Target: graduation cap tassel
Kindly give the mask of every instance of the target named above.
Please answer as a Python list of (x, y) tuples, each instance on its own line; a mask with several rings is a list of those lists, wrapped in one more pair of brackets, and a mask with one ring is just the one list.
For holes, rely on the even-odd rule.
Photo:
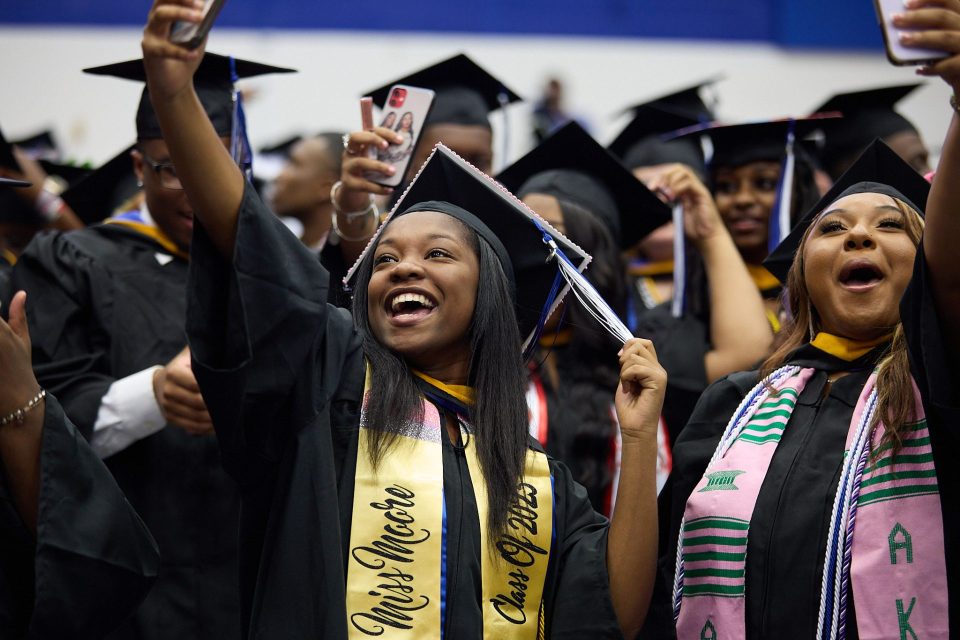
[(549, 235), (545, 235), (544, 240), (552, 249), (549, 259), (556, 259), (560, 274), (569, 285), (574, 295), (581, 304), (598, 322), (608, 333), (623, 343), (634, 337), (622, 321), (593, 286), (559, 248)]
[(253, 176), (252, 166), (253, 162), (253, 156), (251, 146), (247, 134), (242, 95), (236, 87), (236, 82), (240, 79), (236, 70), (236, 60), (231, 56), (229, 60), (230, 64), (231, 83), (232, 87), (231, 94), (233, 106), (230, 149), (232, 158), (241, 169), (248, 180), (252, 180)]
[(541, 312), (540, 317), (532, 335), (524, 350), (523, 357), (524, 362), (530, 359), (537, 348), (545, 326), (560, 290), (563, 280), (561, 274), (558, 272), (553, 282)]
[(510, 98), (506, 90), (501, 90), (498, 94), (497, 98), (499, 105), (500, 111), (503, 115), (502, 120), (503, 124), (502, 128), (501, 147), (501, 151), (499, 155), (498, 171), (509, 164), (510, 146), (510, 124), (508, 112), (506, 108), (510, 103)]
[(776, 206), (774, 210), (774, 215), (771, 221), (768, 243), (770, 253), (788, 236), (791, 229), (791, 213), (793, 198), (793, 193), (795, 166), (795, 121), (791, 121), (787, 136), (785, 155), (781, 171), (780, 181)]
[(685, 242), (684, 209), (682, 204), (676, 202), (672, 208), (672, 216), (674, 227), (673, 250), (674, 259), (673, 280), (673, 296), (671, 304), (671, 313), (674, 318), (682, 317), (685, 309), (686, 293), (686, 263)]

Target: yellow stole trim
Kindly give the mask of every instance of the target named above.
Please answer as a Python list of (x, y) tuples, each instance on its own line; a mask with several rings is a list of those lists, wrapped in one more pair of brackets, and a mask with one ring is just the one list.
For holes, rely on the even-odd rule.
[(775, 334), (780, 332), (781, 328), (781, 324), (779, 318), (776, 313), (775, 313), (769, 309), (766, 309), (766, 316), (770, 325), (772, 330)]
[(561, 329), (563, 330), (551, 332), (548, 334), (542, 334), (538, 342), (540, 346), (546, 348), (568, 346), (573, 338), (573, 333), (571, 329)]
[(674, 269), (674, 262), (671, 260), (660, 261), (647, 263), (631, 264), (628, 268), (628, 273), (630, 276), (641, 277), (659, 276), (672, 274)]
[(749, 264), (745, 264), (752, 280), (760, 291), (764, 291), (776, 288), (781, 287), (782, 283), (770, 272), (765, 267)]
[(462, 403), (468, 405), (473, 405), (475, 402), (474, 392), (472, 387), (465, 385), (448, 385), (418, 370), (412, 370), (413, 374), (422, 379), (432, 386), (445, 392), (458, 400)]
[(163, 248), (170, 253), (185, 260), (189, 260), (189, 254), (181, 249), (157, 227), (127, 220), (113, 219), (109, 219), (103, 222), (106, 224), (119, 225), (135, 231), (140, 234), (150, 238), (156, 242)]
[(8, 249), (4, 248), (2, 251), (2, 257), (10, 266), (14, 266), (18, 260), (17, 255)]
[[(348, 633), (351, 640), (374, 636), (386, 638), (439, 638), (442, 560), (443, 492), (442, 432), (444, 419), (432, 403), (424, 401), (423, 423), (406, 435), (400, 435), (374, 470), (370, 460), (369, 433), (362, 414), (358, 445), (346, 590)], [(552, 538), (553, 496), (549, 465), (545, 454), (528, 450), (525, 473), (508, 520), (507, 531), (493, 546), (487, 536), (488, 507), (485, 483), (470, 433), (461, 425), (468, 467), (475, 493), (481, 530), (482, 607), (485, 639), (532, 640), (542, 637), (542, 602)], [(468, 387), (446, 385), (416, 370), (417, 376), (463, 402), (473, 402), (473, 391)], [(364, 394), (365, 402), (371, 392), (368, 368)]]
[(873, 340), (865, 341), (859, 341), (823, 332), (819, 332), (809, 344), (829, 354), (849, 362), (853, 361), (863, 356), (878, 346), (892, 340), (892, 333)]

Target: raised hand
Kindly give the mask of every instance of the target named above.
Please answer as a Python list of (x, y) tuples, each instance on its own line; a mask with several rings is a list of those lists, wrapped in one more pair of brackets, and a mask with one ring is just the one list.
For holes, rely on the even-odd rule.
[(368, 157), (369, 149), (374, 148), (385, 151), (391, 143), (398, 144), (404, 139), (402, 135), (388, 128), (378, 127), (371, 130), (354, 132), (345, 137), (346, 144), (343, 153), (341, 180), (342, 186), (336, 195), (336, 205), (340, 211), (348, 212), (364, 210), (369, 204), (370, 194), (386, 196), (393, 192), (392, 188), (379, 185), (367, 179), (364, 174), (369, 171), (392, 175), (395, 171), (393, 166)]
[(9, 323), (0, 320), (0, 378), (3, 382), (0, 386), (0, 416), (6, 416), (17, 410), (26, 406), (38, 393), (40, 388), (32, 369), (31, 344), (25, 307), (26, 292), (20, 291), (12, 299), (9, 309)]
[(154, 395), (168, 424), (181, 429), (193, 435), (209, 435), (213, 433), (213, 425), (192, 370), (189, 347), (187, 347), (171, 360), (165, 367), (158, 369), (153, 378)]
[(619, 385), (616, 393), (615, 404), (624, 444), (632, 442), (651, 443), (656, 446), (658, 424), (667, 383), (667, 373), (659, 364), (653, 344), (649, 339), (632, 339), (626, 343), (620, 353), (619, 360), (621, 368)]
[(707, 188), (690, 168), (682, 164), (672, 164), (662, 170), (648, 185), (651, 190), (663, 194), (669, 202), (678, 202), (683, 205), (685, 233), (698, 248), (704, 242), (724, 232), (724, 227), (712, 196)]
[(171, 99), (192, 86), (193, 76), (203, 57), (205, 44), (192, 51), (169, 41), (170, 32), (173, 24), (178, 21), (197, 23), (202, 20), (203, 0), (155, 0), (149, 14), (141, 45), (151, 98), (153, 101)]

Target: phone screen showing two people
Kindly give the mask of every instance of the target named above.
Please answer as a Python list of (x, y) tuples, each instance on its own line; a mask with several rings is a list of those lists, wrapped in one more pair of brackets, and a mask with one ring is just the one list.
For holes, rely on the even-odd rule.
[(390, 90), (378, 125), (402, 135), (401, 143), (392, 143), (385, 149), (377, 149), (376, 159), (381, 162), (392, 165), (396, 171), (391, 177), (380, 173), (372, 174), (370, 179), (382, 185), (393, 186), (399, 185), (403, 178), (416, 149), (417, 142), (425, 124), (434, 96), (434, 92), (423, 88), (404, 86), (394, 86)]

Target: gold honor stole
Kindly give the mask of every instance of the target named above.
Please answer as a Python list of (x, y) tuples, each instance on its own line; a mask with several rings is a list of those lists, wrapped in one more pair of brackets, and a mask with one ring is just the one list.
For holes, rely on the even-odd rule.
[[(423, 420), (398, 437), (374, 470), (370, 457), (369, 430), (364, 425), (370, 378), (368, 370), (359, 436), (346, 590), (348, 630), (350, 640), (373, 637), (390, 638), (440, 638), (444, 551), (443, 536), (445, 512), (443, 490), (442, 437), (443, 419), (433, 402), (423, 401)], [(543, 595), (552, 539), (553, 505), (552, 481), (546, 455), (528, 449), (524, 476), (508, 516), (506, 531), (493, 541), (486, 527), (488, 508), (485, 480), (468, 430), (461, 424), (469, 472), (474, 489), (481, 529), (481, 582), (484, 638), (535, 640), (543, 637)], [(448, 395), (461, 400), (465, 395), (425, 376), (419, 376)]]

